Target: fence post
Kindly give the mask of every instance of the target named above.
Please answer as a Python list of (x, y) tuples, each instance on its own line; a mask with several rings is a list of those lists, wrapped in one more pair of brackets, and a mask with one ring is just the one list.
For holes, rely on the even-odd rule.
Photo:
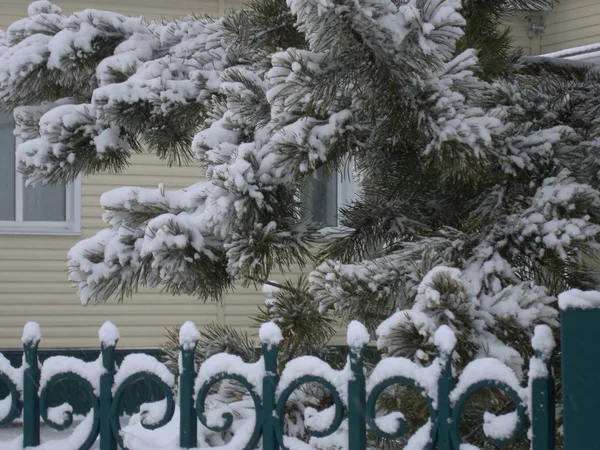
[(552, 355), (555, 344), (551, 328), (545, 325), (538, 325), (535, 330), (532, 344), (535, 354), (530, 363), (529, 376), (531, 380), (531, 420), (532, 442), (531, 450), (554, 450), (556, 446), (555, 413), (555, 386), (552, 371)]
[(279, 328), (273, 322), (267, 322), (261, 326), (259, 336), (262, 343), (262, 351), (265, 367), (265, 375), (263, 379), (263, 394), (262, 413), (263, 417), (257, 417), (256, 420), (262, 420), (263, 450), (279, 450), (280, 448), (277, 440), (276, 431), (276, 427), (281, 426), (283, 422), (283, 418), (274, 416), (276, 403), (276, 390), (279, 382), (278, 367), (278, 345), (282, 338)]
[(111, 423), (112, 389), (114, 381), (115, 371), (114, 351), (120, 337), (118, 328), (112, 323), (107, 320), (100, 329), (99, 334), (101, 345), (101, 355), (104, 372), (100, 378), (100, 396), (99, 400), (100, 408), (100, 421), (99, 428), (100, 450), (117, 450), (117, 441), (112, 429)]
[[(440, 376), (438, 381), (437, 398), (437, 413), (436, 420), (438, 429), (437, 438), (438, 450), (453, 450), (451, 435), (451, 421), (452, 411), (450, 395), (454, 387), (454, 380), (452, 364), (453, 353), (456, 342), (456, 337), (449, 327), (443, 325), (437, 331), (435, 335), (435, 343), (438, 349), (438, 357), (442, 366)], [(433, 426), (437, 425), (434, 422)]]
[(37, 353), (38, 345), (41, 339), (41, 334), (39, 325), (34, 322), (28, 322), (25, 326), (23, 331), (22, 342), (24, 346), (24, 355), (23, 394), (23, 448), (34, 447), (40, 445), (40, 409), (38, 392), (40, 380), (40, 372)]
[(350, 368), (352, 372), (352, 378), (348, 384), (348, 446), (349, 450), (366, 450), (366, 384), (363, 364), (364, 350), (369, 341), (370, 337), (367, 329), (359, 321), (354, 321), (349, 324), (348, 329), (347, 343), (349, 347)]
[(195, 356), (195, 351), (197, 343), (200, 338), (200, 334), (194, 323), (189, 321), (184, 324), (180, 330), (180, 345), (181, 359), (179, 385), (180, 415), (180, 447), (185, 448), (197, 448), (197, 416), (194, 395), (194, 385), (196, 377)]

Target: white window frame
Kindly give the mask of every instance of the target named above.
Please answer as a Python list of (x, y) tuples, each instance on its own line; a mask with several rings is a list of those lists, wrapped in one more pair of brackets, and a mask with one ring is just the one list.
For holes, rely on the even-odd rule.
[[(79, 177), (73, 182), (67, 184), (65, 189), (66, 195), (66, 221), (23, 221), (24, 192), (24, 176), (15, 168), (15, 220), (12, 221), (0, 220), (0, 234), (33, 235), (81, 235), (81, 178)], [(20, 142), (15, 138), (15, 151)]]
[[(329, 225), (324, 225), (323, 228), (340, 227), (339, 214), (340, 208), (354, 200), (358, 197), (359, 191), (359, 184), (352, 175), (352, 171), (347, 168), (348, 167), (343, 166), (341, 171), (337, 171), (335, 175), (335, 185), (336, 189), (335, 204), (335, 224)], [(333, 184), (333, 180), (327, 182)]]

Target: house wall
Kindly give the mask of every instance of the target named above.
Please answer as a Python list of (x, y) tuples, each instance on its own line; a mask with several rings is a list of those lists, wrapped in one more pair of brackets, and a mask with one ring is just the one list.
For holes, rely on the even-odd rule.
[[(538, 55), (600, 42), (600, 0), (562, 0), (558, 2), (554, 1), (552, 10), (548, 11), (531, 13), (521, 12), (510, 22), (515, 43), (523, 48), (526, 55)], [(529, 16), (547, 26), (544, 32), (536, 32), (534, 37), (530, 38), (527, 34), (532, 25), (525, 19)]]
[[(102, 211), (99, 205), (99, 196), (107, 190), (124, 185), (155, 187), (162, 181), (167, 188), (183, 188), (197, 181), (203, 175), (197, 167), (168, 167), (155, 156), (146, 154), (133, 156), (131, 167), (120, 175), (99, 174), (85, 178), (82, 183), (82, 236), (52, 236), (0, 235), (0, 349), (19, 348), (22, 327), (29, 320), (40, 322), (43, 335), (42, 348), (80, 347), (98, 347), (98, 328), (108, 319), (119, 326), (121, 333), (120, 347), (153, 347), (160, 343), (166, 327), (177, 325), (191, 319), (200, 327), (211, 322), (234, 325), (241, 329), (249, 330), (250, 316), (256, 313), (256, 303), (263, 303), (264, 297), (253, 289), (237, 289), (234, 294), (226, 296), (221, 305), (205, 304), (199, 299), (184, 296), (174, 297), (146, 289), (119, 305), (114, 300), (104, 304), (82, 307), (77, 298), (75, 291), (67, 280), (66, 265), (66, 253), (78, 240), (92, 236), (104, 226), (101, 217)], [(115, 0), (56, 0), (65, 14), (88, 8), (104, 9), (131, 15), (143, 15), (147, 20), (180, 17), (192, 12), (217, 15), (233, 7), (232, 0), (171, 0), (167, 5), (161, 0), (130, 0), (126, 2)], [(0, 28), (4, 29), (15, 20), (25, 17), (29, 0), (0, 0)]]

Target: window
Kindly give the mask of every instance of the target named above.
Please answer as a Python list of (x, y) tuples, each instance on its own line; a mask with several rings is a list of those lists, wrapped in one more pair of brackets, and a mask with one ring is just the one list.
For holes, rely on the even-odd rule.
[(14, 122), (11, 114), (0, 111), (0, 233), (5, 234), (80, 234), (80, 180), (67, 185), (62, 184), (34, 187), (26, 187), (24, 177), (16, 171), (15, 150), (16, 141), (13, 134)]
[(308, 181), (307, 187), (302, 195), (302, 199), (307, 211), (311, 216), (314, 221), (326, 226), (338, 226), (338, 208), (351, 201), (357, 194), (357, 185), (350, 172), (344, 163), (344, 169), (342, 173), (338, 173), (334, 176), (327, 179), (322, 169), (316, 170)]

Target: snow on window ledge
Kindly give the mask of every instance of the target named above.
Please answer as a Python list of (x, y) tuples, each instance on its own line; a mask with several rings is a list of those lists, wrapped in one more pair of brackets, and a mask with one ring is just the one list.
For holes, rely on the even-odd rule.
[(20, 223), (10, 222), (4, 223), (0, 222), (0, 235), (51, 235), (74, 236), (78, 236), (82, 235), (80, 226), (76, 228), (60, 223), (59, 224), (40, 222), (42, 223)]

